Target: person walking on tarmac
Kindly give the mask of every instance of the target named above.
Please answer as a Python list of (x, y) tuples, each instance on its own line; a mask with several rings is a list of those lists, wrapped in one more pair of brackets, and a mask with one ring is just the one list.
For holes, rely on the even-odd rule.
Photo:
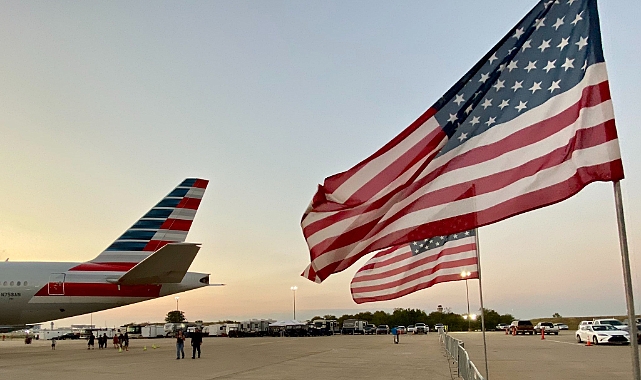
[(194, 332), (191, 334), (192, 358), (193, 359), (195, 359), (196, 355), (196, 351), (198, 354), (198, 358), (200, 358), (201, 354), (201, 349), (200, 347), (202, 343), (202, 333), (201, 333), (199, 328), (196, 328)]
[(399, 332), (397, 328), (395, 327), (393, 327), (391, 331), (391, 332), (394, 337), (394, 343), (397, 344), (399, 343)]
[(184, 344), (185, 338), (181, 329), (176, 334), (176, 355), (177, 355), (176, 359), (181, 359), (181, 353), (182, 355), (182, 359), (184, 359)]

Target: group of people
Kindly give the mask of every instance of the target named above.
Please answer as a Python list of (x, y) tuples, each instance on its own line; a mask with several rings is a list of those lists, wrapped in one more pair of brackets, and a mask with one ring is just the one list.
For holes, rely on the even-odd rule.
[[(195, 331), (189, 334), (190, 335), (192, 350), (192, 359), (196, 359), (196, 354), (199, 359), (201, 355), (202, 336), (203, 337), (201, 330), (197, 327)], [(184, 346), (186, 338), (182, 330), (178, 330), (176, 334), (176, 359), (185, 359)]]
[[(112, 342), (115, 349), (125, 350), (128, 351), (129, 343), (129, 337), (126, 331), (123, 335), (118, 329), (118, 334), (114, 334)], [(98, 338), (99, 349), (107, 348), (108, 340), (109, 338), (105, 332), (101, 337), (99, 334)], [(94, 349), (95, 345), (95, 341), (96, 337), (94, 335), (91, 331), (88, 341), (88, 350)], [(55, 343), (51, 345), (55, 348)]]

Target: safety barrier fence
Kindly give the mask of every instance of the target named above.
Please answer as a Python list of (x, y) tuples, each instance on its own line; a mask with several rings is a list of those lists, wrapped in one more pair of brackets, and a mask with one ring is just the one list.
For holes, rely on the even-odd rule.
[(441, 329), (439, 329), (439, 338), (442, 344), (444, 344), (446, 351), (450, 359), (451, 359), (457, 363), (458, 375), (461, 378), (465, 380), (485, 380), (472, 361), (471, 361), (462, 341), (451, 337)]

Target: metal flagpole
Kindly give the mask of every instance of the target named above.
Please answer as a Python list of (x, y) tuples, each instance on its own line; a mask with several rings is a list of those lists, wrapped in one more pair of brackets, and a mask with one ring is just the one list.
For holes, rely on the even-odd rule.
[(632, 351), (633, 379), (637, 380), (641, 380), (641, 373), (639, 361), (639, 352), (637, 338), (637, 329), (631, 276), (630, 263), (628, 251), (627, 236), (625, 226), (623, 207), (620, 182), (614, 182), (615, 203), (617, 215), (617, 220), (619, 233), (619, 237), (622, 260), (626, 298), (628, 317), (628, 322), (630, 338), (630, 344)]
[(486, 380), (489, 380), (489, 374), (487, 354), (486, 335), (485, 323), (484, 318), (484, 310), (483, 296), (481, 276), (480, 253), (480, 247), (478, 235), (478, 227), (475, 230), (475, 236), (477, 251), (477, 263), (479, 286), (479, 290), (481, 310), (481, 323), (483, 339), (484, 351), (486, 375)]

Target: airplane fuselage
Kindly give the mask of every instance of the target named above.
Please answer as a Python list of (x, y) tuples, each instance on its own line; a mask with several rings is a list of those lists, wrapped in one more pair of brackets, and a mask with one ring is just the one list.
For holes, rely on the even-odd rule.
[(100, 266), (84, 263), (58, 262), (0, 262), (0, 325), (17, 325), (42, 322), (89, 313), (135, 303), (172, 294), (207, 286), (209, 282), (209, 274), (187, 272), (181, 283), (163, 284), (122, 285), (115, 282), (123, 274), (122, 269), (116, 268), (112, 271)]

